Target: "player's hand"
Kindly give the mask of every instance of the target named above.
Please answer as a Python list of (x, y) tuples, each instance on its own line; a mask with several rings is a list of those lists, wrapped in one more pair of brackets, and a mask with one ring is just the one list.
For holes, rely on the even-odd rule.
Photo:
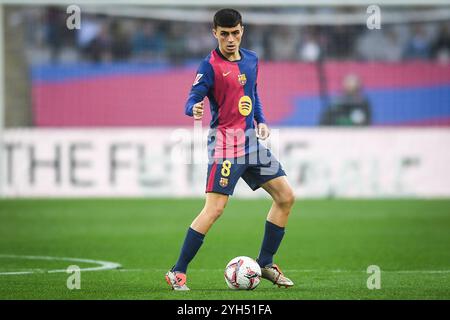
[(193, 107), (193, 112), (194, 120), (201, 120), (203, 116), (204, 110), (204, 102), (203, 101), (196, 103)]
[(270, 134), (270, 131), (268, 127), (265, 123), (259, 123), (257, 127), (257, 129), (258, 137), (262, 140), (264, 140), (268, 138)]

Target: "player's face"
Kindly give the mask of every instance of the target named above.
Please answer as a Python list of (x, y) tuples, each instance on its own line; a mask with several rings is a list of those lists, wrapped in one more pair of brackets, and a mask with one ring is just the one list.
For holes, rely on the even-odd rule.
[(237, 26), (230, 28), (226, 28), (218, 26), (216, 29), (213, 29), (213, 33), (215, 37), (218, 41), (220, 50), (225, 53), (230, 54), (230, 55), (236, 53), (239, 49), (243, 33), (243, 26), (239, 24)]

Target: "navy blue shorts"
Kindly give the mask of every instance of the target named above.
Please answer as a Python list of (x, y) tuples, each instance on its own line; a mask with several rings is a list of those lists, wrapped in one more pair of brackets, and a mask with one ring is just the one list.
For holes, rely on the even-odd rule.
[(228, 195), (232, 195), (235, 187), (240, 177), (249, 185), (252, 190), (256, 190), (264, 183), (277, 177), (286, 175), (280, 163), (271, 153), (269, 149), (264, 148), (265, 152), (254, 152), (238, 158), (220, 159), (216, 159), (209, 162), (206, 185), (206, 192), (214, 192)]

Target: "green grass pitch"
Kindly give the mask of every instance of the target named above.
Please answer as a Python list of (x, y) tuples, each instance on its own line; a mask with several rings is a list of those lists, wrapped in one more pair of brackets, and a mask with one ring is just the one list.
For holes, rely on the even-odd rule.
[[(298, 200), (291, 215), (286, 234), (275, 260), (296, 284), (292, 289), (279, 288), (264, 280), (254, 291), (236, 291), (228, 289), (223, 278), (223, 270), (227, 262), (237, 255), (257, 256), (262, 238), (265, 218), (271, 203), (269, 200), (242, 200), (231, 198), (224, 214), (207, 234), (203, 246), (188, 270), (188, 282), (191, 292), (172, 292), (164, 281), (164, 274), (175, 262), (188, 226), (203, 204), (203, 199), (159, 199), (133, 200), (129, 199), (63, 200), (0, 200), (0, 256), (0, 299), (251, 299), (450, 299), (450, 200)], [(68, 290), (65, 284), (70, 274), (48, 272), (75, 264), (83, 268), (97, 266), (90, 263), (76, 263), (52, 260), (29, 260), (19, 256), (39, 256), (66, 257), (116, 262), (122, 264), (122, 269), (101, 271), (81, 272), (81, 290)], [(366, 268), (375, 264), (381, 268), (381, 289), (369, 290), (366, 285), (369, 275)], [(5, 275), (4, 272), (32, 271), (32, 274)], [(4, 257), (12, 254), (19, 257)]]

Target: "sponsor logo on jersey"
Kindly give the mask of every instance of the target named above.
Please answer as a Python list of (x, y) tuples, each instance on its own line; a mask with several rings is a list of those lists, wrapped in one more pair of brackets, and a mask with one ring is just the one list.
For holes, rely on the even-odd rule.
[(240, 114), (244, 116), (248, 116), (251, 113), (252, 109), (252, 101), (250, 97), (248, 96), (242, 96), (239, 101), (238, 106)]
[(247, 81), (246, 76), (245, 74), (239, 74), (238, 76), (238, 80), (241, 85), (243, 86), (245, 85)]

